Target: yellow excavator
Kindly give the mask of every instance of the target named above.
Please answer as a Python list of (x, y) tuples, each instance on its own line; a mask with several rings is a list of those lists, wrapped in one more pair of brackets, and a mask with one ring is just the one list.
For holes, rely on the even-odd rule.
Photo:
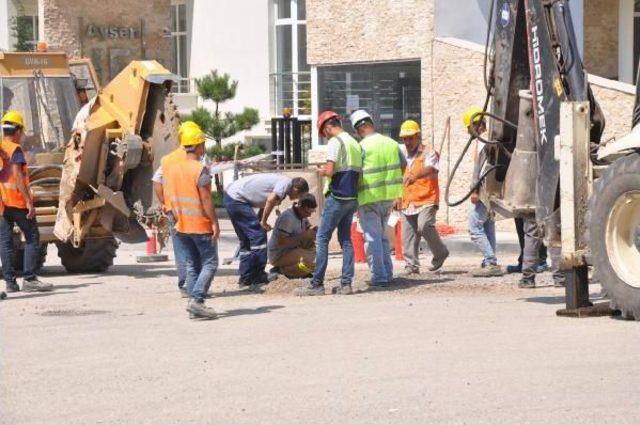
[[(70, 272), (104, 272), (113, 262), (119, 242), (141, 242), (146, 240), (146, 233), (141, 223), (148, 223), (159, 218), (151, 186), (151, 177), (162, 156), (177, 147), (178, 113), (170, 95), (171, 85), (176, 77), (156, 61), (133, 61), (105, 87), (100, 87), (90, 62), (86, 60), (70, 61), (64, 53), (45, 52), (31, 53), (0, 53), (0, 112), (11, 109), (21, 112), (25, 118), (26, 132), (22, 145), (28, 164), (41, 238), (40, 266), (44, 263), (48, 244), (55, 243), (63, 266)], [(15, 233), (15, 265), (21, 269), (23, 252), (21, 234)], [(91, 99), (87, 101), (79, 92), (87, 93)]]

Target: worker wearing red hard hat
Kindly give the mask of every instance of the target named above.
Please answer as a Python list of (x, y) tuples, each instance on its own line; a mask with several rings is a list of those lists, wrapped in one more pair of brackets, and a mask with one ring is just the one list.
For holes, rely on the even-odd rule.
[(324, 192), (326, 197), (325, 204), (316, 238), (316, 265), (310, 283), (306, 286), (296, 289), (295, 294), (301, 296), (325, 295), (324, 279), (328, 262), (328, 245), (333, 233), (337, 228), (338, 238), (343, 254), (343, 262), (341, 278), (341, 286), (338, 293), (346, 295), (352, 293), (351, 283), (354, 276), (354, 252), (351, 240), (351, 226), (354, 214), (358, 207), (358, 186), (362, 165), (362, 152), (358, 142), (343, 129), (340, 115), (333, 111), (325, 111), (318, 116), (317, 126), (320, 136), (328, 138), (327, 155), (326, 165), (321, 169), (321, 173), (328, 178)]

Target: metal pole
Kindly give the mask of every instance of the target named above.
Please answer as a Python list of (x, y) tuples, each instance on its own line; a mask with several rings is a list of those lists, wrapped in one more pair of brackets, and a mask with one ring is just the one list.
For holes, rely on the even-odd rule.
[(278, 119), (274, 117), (274, 118), (271, 119), (271, 132), (272, 148), (272, 152), (271, 152), (274, 163), (277, 163), (277, 159), (278, 159), (277, 155), (278, 145), (277, 139), (278, 123)]
[(566, 296), (566, 306), (567, 310), (574, 310), (579, 308), (592, 306), (592, 304), (589, 300), (589, 290), (588, 267), (583, 265), (582, 266), (575, 267), (570, 270), (565, 272), (566, 280), (566, 286), (565, 290)]
[(291, 118), (285, 117), (284, 122), (285, 127), (284, 150), (285, 160), (285, 164), (291, 164), (291, 126), (292, 122)]
[(284, 118), (280, 118), (278, 121), (278, 130), (277, 153), (278, 157), (276, 162), (280, 165), (284, 164), (284, 158), (283, 154), (284, 148), (284, 141), (285, 133)]
[(296, 118), (292, 118), (293, 136), (293, 152), (294, 160), (293, 158), (294, 163), (298, 164), (302, 162), (302, 146), (300, 121)]

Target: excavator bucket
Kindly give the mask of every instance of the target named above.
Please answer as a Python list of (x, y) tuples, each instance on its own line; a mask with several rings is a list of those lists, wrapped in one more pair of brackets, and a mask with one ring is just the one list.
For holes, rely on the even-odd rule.
[(162, 157), (178, 146), (177, 132), (179, 123), (178, 116), (170, 95), (170, 87), (176, 77), (156, 61), (134, 61), (103, 89), (93, 101), (83, 107), (86, 118), (77, 128), (65, 150), (58, 213), (53, 233), (63, 242), (69, 242), (78, 248), (89, 233), (112, 233), (118, 238), (127, 242), (141, 242), (146, 240), (146, 235), (139, 222), (155, 208), (151, 178)]

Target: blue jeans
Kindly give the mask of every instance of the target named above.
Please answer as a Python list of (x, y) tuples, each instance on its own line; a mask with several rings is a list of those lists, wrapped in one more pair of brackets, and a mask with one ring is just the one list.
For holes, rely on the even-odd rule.
[(29, 280), (36, 277), (35, 273), (39, 258), (40, 238), (37, 222), (35, 218), (31, 219), (27, 218), (28, 210), (8, 207), (6, 207), (3, 216), (0, 216), (0, 257), (3, 275), (6, 282), (14, 282), (16, 278), (13, 262), (14, 255), (13, 234), (14, 224), (17, 224), (24, 235), (25, 239), (23, 274), (24, 279)]
[(177, 249), (176, 246), (178, 242), (176, 242), (177, 237), (177, 233), (175, 227), (176, 221), (172, 214), (168, 214), (168, 219), (169, 231), (171, 236), (178, 278), (178, 287), (181, 288), (183, 287), (186, 281), (186, 276), (187, 276), (185, 260), (181, 250)]
[(224, 198), (224, 205), (229, 214), (232, 224), (240, 242), (240, 260), (239, 271), (241, 283), (249, 284), (261, 275), (265, 273), (265, 267), (267, 263), (267, 233), (261, 226), (258, 217), (251, 206), (247, 203), (235, 200), (225, 193)]
[(186, 273), (186, 288), (191, 297), (197, 301), (202, 302), (207, 294), (218, 267), (218, 254), (217, 241), (213, 240), (211, 234), (188, 234), (176, 232), (176, 249), (181, 252), (181, 258), (185, 259)]
[(472, 204), (469, 216), (469, 233), (473, 242), (483, 254), (483, 265), (497, 265), (497, 259), (495, 254), (496, 244), (495, 221), (489, 214), (485, 205), (479, 201), (476, 205)]
[(337, 227), (339, 243), (342, 249), (343, 259), (341, 281), (341, 285), (350, 285), (354, 276), (354, 252), (351, 237), (351, 226), (354, 214), (357, 209), (357, 200), (339, 200), (330, 195), (326, 199), (325, 205), (322, 214), (316, 238), (316, 264), (311, 283), (313, 287), (323, 285), (328, 262), (328, 248), (333, 232)]
[(359, 207), (359, 211), (360, 223), (364, 234), (366, 249), (367, 259), (372, 275), (371, 283), (375, 285), (392, 282), (393, 274), (393, 264), (391, 258), (389, 241), (386, 232), (387, 223), (392, 210), (392, 202), (387, 201), (383, 202), (369, 204)]

